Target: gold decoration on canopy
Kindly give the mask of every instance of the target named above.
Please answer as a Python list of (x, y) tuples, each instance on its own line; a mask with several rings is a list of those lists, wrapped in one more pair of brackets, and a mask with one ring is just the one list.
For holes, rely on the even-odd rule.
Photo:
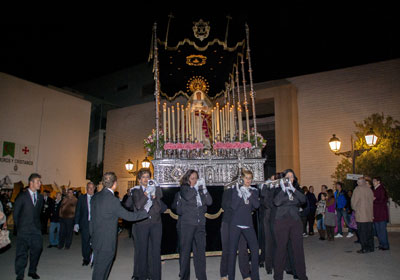
[(210, 30), (211, 26), (210, 28), (209, 22), (206, 22), (201, 19), (197, 22), (193, 22), (194, 26), (192, 27), (195, 38), (200, 39), (198, 40), (202, 41), (207, 38), (208, 38)]
[(159, 39), (157, 39), (158, 44), (162, 45), (165, 47), (166, 45), (168, 51), (174, 51), (178, 50), (180, 46), (187, 44), (191, 45), (193, 47), (198, 51), (205, 51), (207, 50), (209, 46), (213, 46), (215, 44), (219, 44), (217, 45), (223, 46), (224, 50), (231, 52), (233, 52), (237, 50), (237, 48), (242, 47), (245, 45), (245, 40), (241, 40), (243, 41), (237, 43), (234, 47), (228, 47), (228, 45), (224, 42), (218, 39), (215, 39), (207, 43), (204, 47), (200, 47), (194, 42), (187, 38), (182, 41), (178, 42), (178, 44), (174, 47), (167, 46), (167, 44), (166, 42), (162, 41)]
[(207, 94), (209, 90), (209, 84), (207, 80), (204, 77), (200, 76), (193, 76), (192, 79), (191, 77), (187, 83), (187, 91), (193, 93), (197, 91), (201, 91)]
[(186, 64), (190, 66), (201, 66), (206, 64), (207, 57), (203, 55), (190, 55), (186, 57)]

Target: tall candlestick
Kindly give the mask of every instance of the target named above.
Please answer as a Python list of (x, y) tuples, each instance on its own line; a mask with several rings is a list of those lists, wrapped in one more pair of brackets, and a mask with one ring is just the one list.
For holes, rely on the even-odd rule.
[(223, 127), (222, 129), (223, 125), (223, 116), (222, 109), (220, 109), (219, 112), (219, 119), (220, 125), (219, 136), (219, 140), (222, 141), (222, 133)]
[(215, 137), (219, 138), (218, 137), (220, 129), (220, 123), (219, 108), (219, 104), (217, 101), (216, 106), (216, 133)]
[(174, 106), (172, 106), (172, 133), (173, 141), (175, 144), (176, 140), (175, 127), (175, 113)]
[(195, 138), (195, 123), (194, 112), (192, 109), (191, 116), (191, 141), (193, 142)]
[(250, 142), (250, 133), (249, 118), (249, 112), (247, 108), (246, 109), (246, 118), (247, 134), (248, 142)]
[(180, 107), (178, 102), (176, 106), (177, 116), (176, 128), (177, 130), (177, 142), (181, 141), (180, 140)]
[(164, 103), (163, 106), (163, 128), (164, 138), (164, 142), (166, 142), (166, 136), (167, 138), (166, 132), (167, 134), (166, 127), (167, 122), (166, 117), (166, 103)]
[(240, 106), (238, 109), (238, 116), (239, 132), (239, 141), (242, 141), (243, 126), (242, 115), (242, 111)]
[(171, 142), (171, 114), (170, 107), (168, 107), (168, 141)]
[(185, 114), (184, 107), (185, 106), (181, 105), (181, 129), (182, 139), (182, 143), (186, 142), (185, 141)]
[(199, 110), (198, 123), (198, 130), (199, 135), (198, 137), (200, 143), (202, 140), (202, 121), (201, 114), (201, 110)]

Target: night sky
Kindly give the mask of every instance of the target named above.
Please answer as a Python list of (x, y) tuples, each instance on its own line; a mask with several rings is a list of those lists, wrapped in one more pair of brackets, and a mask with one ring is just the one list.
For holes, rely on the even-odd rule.
[(135, 15), (125, 19), (100, 23), (96, 21), (82, 23), (78, 21), (65, 23), (27, 24), (4, 24), (0, 26), (1, 39), (0, 50), (0, 71), (40, 84), (67, 87), (147, 61), (150, 45), (153, 22), (158, 21), (160, 38), (164, 39), (168, 15), (171, 11), (177, 20), (172, 22), (170, 33), (177, 35), (181, 31), (176, 23), (180, 20), (187, 18), (189, 26), (194, 19), (218, 18), (221, 22), (220, 27), (224, 32), (228, 13), (232, 18), (230, 29), (230, 34), (240, 33), (244, 30), (233, 30), (234, 26), (247, 22), (250, 28), (251, 51), (255, 82), (261, 82), (392, 59), (400, 57), (399, 31), (400, 21), (395, 9), (391, 6), (383, 4), (342, 5), (332, 2), (331, 6), (319, 6), (306, 1), (294, 1), (291, 5), (273, 6), (267, 3), (266, 8), (250, 9), (241, 8), (214, 11), (211, 15), (207, 9), (189, 13), (168, 9), (161, 9), (155, 14), (148, 9), (135, 11)]

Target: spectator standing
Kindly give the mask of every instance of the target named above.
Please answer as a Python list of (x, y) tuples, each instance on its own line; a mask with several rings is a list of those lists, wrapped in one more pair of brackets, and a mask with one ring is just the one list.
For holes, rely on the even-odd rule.
[(318, 197), (317, 200), (320, 201), (321, 199), (321, 197), (323, 193), (327, 194), (328, 187), (325, 185), (321, 185), (321, 190), (319, 194), (318, 193)]
[(302, 204), (299, 208), (299, 215), (300, 215), (303, 227), (303, 234), (302, 232), (303, 237), (308, 237), (307, 230), (307, 224), (308, 216), (310, 212), (310, 206), (309, 202), (307, 198), (308, 188), (305, 186), (303, 186), (302, 189), (303, 194), (305, 195), (306, 199), (305, 203)]
[(346, 192), (343, 188), (343, 183), (341, 182), (337, 182), (335, 186), (336, 186), (336, 190), (334, 194), (335, 196), (336, 203), (337, 225), (338, 231), (336, 235), (335, 234), (335, 238), (342, 238), (343, 236), (342, 221), (342, 217), (349, 230), (349, 231), (346, 237), (349, 238), (353, 236), (352, 230), (349, 226), (350, 220), (350, 218), (347, 212), (348, 201)]
[(61, 193), (57, 191), (56, 196), (56, 198), (53, 204), (51, 205), (50, 210), (50, 220), (49, 239), (49, 243), (48, 248), (57, 247), (59, 242), (60, 225), (59, 218), (59, 213), (62, 197)]
[(320, 237), (319, 239), (321, 240), (325, 240), (326, 231), (326, 227), (324, 223), (324, 220), (326, 208), (326, 203), (327, 195), (326, 193), (322, 193), (321, 195), (321, 199), (317, 202), (316, 215), (317, 223), (317, 227)]
[(388, 206), (387, 207), (388, 200), (388, 196), (386, 191), (382, 183), (380, 177), (374, 177), (372, 183), (373, 181), (374, 191), (373, 189), (374, 195), (373, 211), (374, 213), (374, 225), (375, 229), (379, 242), (379, 250), (389, 250), (389, 246), (387, 230), (387, 223), (389, 219)]
[(309, 228), (308, 229), (309, 235), (314, 235), (314, 224), (315, 220), (316, 208), (317, 200), (314, 193), (314, 187), (310, 185), (309, 190), (306, 195), (307, 199), (309, 203), (309, 213), (307, 217), (308, 226)]
[(336, 222), (336, 217), (335, 213), (336, 203), (334, 195), (333, 190), (329, 189), (327, 192), (327, 196), (326, 209), (324, 219), (324, 223), (326, 227), (327, 233), (327, 240), (329, 241), (333, 241), (334, 239), (334, 230)]
[(69, 249), (72, 243), (73, 232), (75, 212), (77, 203), (77, 199), (74, 195), (73, 189), (68, 189), (67, 196), (63, 199), (61, 203), (59, 215), (60, 219), (60, 232), (58, 249), (63, 249), (65, 245), (65, 249)]
[(44, 200), (44, 204), (41, 213), (41, 217), (42, 234), (47, 234), (48, 232), (48, 223), (50, 216), (50, 211), (53, 206), (54, 202), (54, 200), (49, 196), (50, 192), (48, 190), (44, 190), (43, 195)]
[(357, 227), (360, 239), (361, 246), (361, 250), (357, 251), (357, 253), (367, 253), (375, 251), (374, 250), (373, 219), (373, 207), (374, 195), (372, 190), (363, 177), (362, 177), (357, 180), (357, 186), (354, 191), (351, 201), (352, 208), (354, 209), (357, 223)]

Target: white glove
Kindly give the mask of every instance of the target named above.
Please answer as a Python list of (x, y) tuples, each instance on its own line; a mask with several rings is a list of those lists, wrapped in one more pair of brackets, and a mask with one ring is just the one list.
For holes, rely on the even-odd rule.
[(74, 230), (73, 228), (74, 232), (77, 232), (75, 233), (79, 232), (79, 224), (75, 224), (74, 226)]
[(289, 183), (288, 189), (292, 191), (294, 193), (296, 190), (292, 184), (290, 180), (289, 179), (288, 185)]
[(153, 185), (148, 185), (146, 189), (146, 191), (150, 196), (154, 196), (155, 194), (155, 186)]

